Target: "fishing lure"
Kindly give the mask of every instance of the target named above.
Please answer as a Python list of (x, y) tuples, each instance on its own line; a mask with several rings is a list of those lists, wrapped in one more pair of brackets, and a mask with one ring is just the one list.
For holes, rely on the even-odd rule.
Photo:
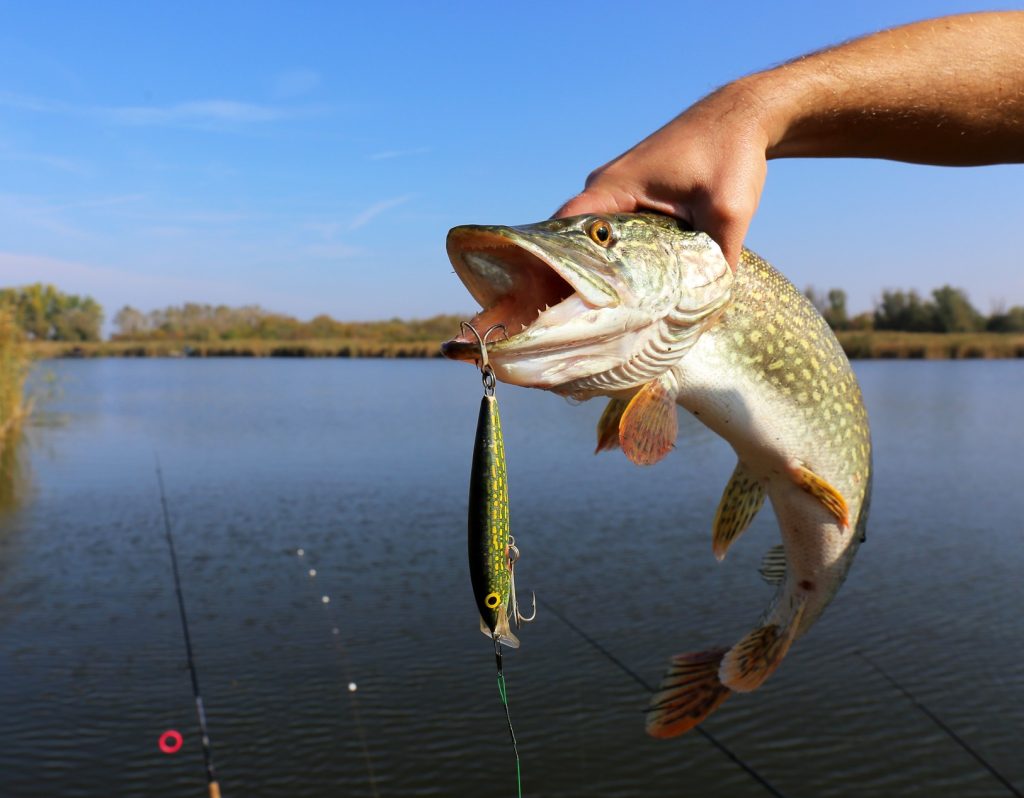
[(517, 795), (522, 796), (521, 771), (517, 743), (509, 711), (502, 659), (501, 645), (518, 648), (519, 640), (510, 628), (513, 621), (517, 627), (536, 618), (536, 597), (533, 598), (533, 612), (528, 618), (520, 613), (515, 589), (514, 568), (520, 554), (510, 533), (508, 492), (503, 437), (497, 401), (495, 397), (496, 378), (488, 360), (487, 338), (496, 328), (505, 331), (504, 325), (498, 324), (487, 329), (482, 337), (470, 323), (462, 322), (462, 328), (472, 332), (480, 347), (480, 367), (484, 389), (478, 420), (471, 471), (468, 522), (468, 547), (471, 581), (480, 619), (481, 632), (493, 639), (499, 693), (504, 709), (516, 761)]
[(470, 480), (468, 527), (468, 551), (471, 581), (480, 619), (480, 630), (498, 643), (517, 649), (520, 642), (510, 627), (513, 621), (518, 628), (522, 623), (532, 621), (536, 615), (536, 600), (534, 596), (533, 612), (528, 618), (520, 612), (515, 590), (514, 567), (520, 555), (510, 531), (507, 477), (501, 421), (495, 393), (496, 380), (487, 355), (487, 338), (496, 329), (504, 330), (504, 325), (493, 325), (481, 336), (472, 325), (463, 322), (462, 327), (472, 332), (480, 346), (480, 367), (484, 389), (479, 412)]

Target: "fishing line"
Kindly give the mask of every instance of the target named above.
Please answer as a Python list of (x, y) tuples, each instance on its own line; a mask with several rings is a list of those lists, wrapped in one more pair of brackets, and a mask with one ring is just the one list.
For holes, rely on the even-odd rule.
[(498, 687), (500, 696), (504, 707), (508, 727), (515, 756), (517, 783), (517, 798), (522, 798), (521, 768), (517, 742), (510, 715), (506, 686), (504, 678), (501, 648), (498, 638), (494, 637), (495, 654), (496, 658)]
[(170, 520), (162, 472), (159, 457), (155, 455), (156, 463), (156, 474), (159, 487), (165, 535), (170, 555), (174, 582), (192, 687), (202, 742), (202, 749), (208, 784), (209, 798), (221, 798), (221, 793), (213, 765), (211, 747), (204, 705), (200, 692), (196, 666), (194, 658), (175, 545)]
[[(379, 798), (377, 780), (370, 755), (367, 737), (362, 721), (357, 693), (358, 684), (352, 679), (346, 650), (341, 641), (340, 626), (332, 607), (329, 594), (322, 594), (319, 599), (327, 614), (331, 629), (335, 652), (348, 690), (350, 711), (356, 727), (369, 783), (374, 798)], [(312, 589), (319, 572), (310, 566), (307, 570), (307, 582), (314, 596), (317, 591)], [(308, 553), (304, 548), (297, 548), (296, 556), (301, 559), (306, 557)]]
[(1018, 798), (1024, 798), (1021, 792), (1006, 778), (998, 771), (951, 728), (932, 712), (908, 690), (887, 673), (873, 660), (858, 649), (856, 653), (929, 718), (954, 741), (969, 754), (995, 778), (1007, 788), (1010, 793)]
[[(555, 607), (548, 600), (540, 599), (538, 601), (602, 655), (630, 677), (651, 694), (657, 691), (649, 683), (595, 639)], [(751, 766), (745, 762), (712, 734), (698, 725), (694, 730), (742, 769), (771, 794), (779, 798), (787, 798), (783, 794)]]

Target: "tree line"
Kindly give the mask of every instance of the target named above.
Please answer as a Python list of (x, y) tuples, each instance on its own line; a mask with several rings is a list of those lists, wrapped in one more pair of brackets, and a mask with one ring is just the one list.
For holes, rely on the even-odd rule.
[[(459, 330), (460, 315), (439, 315), (428, 319), (361, 322), (342, 322), (322, 313), (307, 322), (253, 305), (235, 307), (197, 303), (187, 303), (144, 312), (126, 305), (114, 317), (113, 341), (194, 341), (347, 339), (399, 343), (446, 339)], [(834, 288), (822, 294), (811, 286), (804, 292), (834, 330), (890, 330), (920, 332), (1024, 332), (1024, 306), (999, 309), (987, 316), (976, 310), (963, 290), (947, 285), (933, 290), (927, 299), (915, 291), (885, 290), (872, 311), (849, 316), (845, 291)], [(40, 283), (16, 288), (0, 288), (0, 308), (9, 313), (28, 340), (51, 341), (93, 341), (100, 340), (105, 311), (92, 297), (65, 293), (50, 285)]]
[(117, 330), (112, 336), (113, 340), (136, 341), (171, 340), (185, 341), (280, 340), (341, 339), (367, 339), (382, 342), (404, 343), (446, 339), (457, 333), (461, 316), (441, 315), (421, 320), (403, 320), (395, 318), (384, 321), (360, 322), (340, 322), (323, 313), (308, 321), (301, 321), (289, 315), (273, 312), (254, 305), (235, 307), (194, 303), (187, 303), (144, 312), (126, 305), (113, 318)]
[(946, 285), (932, 291), (931, 298), (922, 298), (916, 291), (890, 290), (883, 291), (873, 310), (850, 317), (846, 307), (846, 293), (841, 289), (832, 289), (823, 295), (810, 286), (804, 293), (834, 330), (882, 330), (920, 332), (1024, 332), (1024, 306), (1015, 306), (1007, 309), (998, 309), (986, 317), (971, 304), (965, 292), (961, 289)]
[(10, 314), (27, 339), (43, 341), (95, 341), (100, 339), (104, 315), (102, 307), (91, 297), (64, 293), (52, 285), (37, 283), (21, 287), (0, 289), (0, 308)]

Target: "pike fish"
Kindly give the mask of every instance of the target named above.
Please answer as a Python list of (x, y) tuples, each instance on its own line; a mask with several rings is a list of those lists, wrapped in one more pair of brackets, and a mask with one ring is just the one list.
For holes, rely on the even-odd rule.
[[(509, 336), (487, 347), (496, 379), (583, 400), (599, 396), (610, 398), (597, 426), (598, 451), (619, 447), (637, 465), (653, 465), (673, 448), (678, 430), (677, 403), (731, 444), (739, 460), (725, 488), (712, 523), (712, 552), (720, 561), (768, 499), (774, 511), (783, 542), (766, 553), (760, 572), (777, 590), (754, 628), (732, 646), (675, 656), (648, 710), (647, 732), (656, 737), (672, 737), (694, 728), (732, 694), (756, 690), (780, 664), (794, 641), (809, 630), (838, 591), (865, 536), (872, 480), (870, 432), (859, 386), (842, 349), (820, 314), (784, 276), (755, 254), (744, 249), (736, 272), (731, 270), (714, 241), (704, 233), (686, 230), (673, 218), (647, 213), (573, 217), (520, 226), (459, 226), (448, 232), (447, 251), (457, 274), (483, 309), (471, 322), (480, 330), (503, 323)], [(469, 337), (461, 335), (441, 346), (446, 357), (472, 362), (479, 349)]]

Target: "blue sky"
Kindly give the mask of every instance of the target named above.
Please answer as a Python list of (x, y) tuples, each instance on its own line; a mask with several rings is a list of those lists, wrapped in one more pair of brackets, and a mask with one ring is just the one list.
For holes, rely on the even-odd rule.
[[(714, 87), (734, 77), (875, 29), (944, 13), (998, 7), (970, 2), (826, 3), (637, 2), (591, 3), (91, 3), (0, 2), (0, 285), (44, 281), (98, 298), (110, 317), (125, 303), (145, 310), (184, 301), (261, 305), (307, 318), (323, 311), (341, 319), (419, 317), (474, 308), (443, 254), (446, 230), (459, 223), (523, 223), (542, 219), (581, 187), (587, 173), (638, 140)], [(844, 287), (853, 310), (869, 309), (883, 288), (912, 287), (925, 292), (946, 282), (963, 287), (983, 312), (998, 302), (1024, 305), (1024, 280), (1019, 243), (1024, 210), (1021, 166), (949, 169), (853, 160), (772, 162), (761, 209), (746, 241), (801, 286)]]

